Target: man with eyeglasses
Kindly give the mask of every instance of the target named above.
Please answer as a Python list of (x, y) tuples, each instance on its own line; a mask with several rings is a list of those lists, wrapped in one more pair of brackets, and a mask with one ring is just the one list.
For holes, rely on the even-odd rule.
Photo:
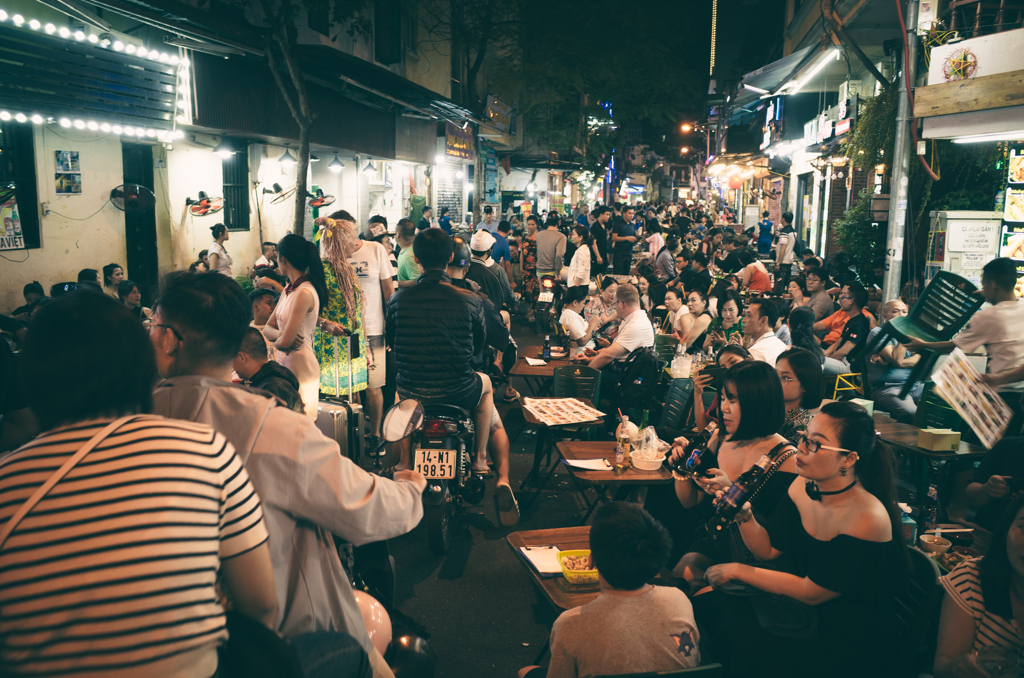
[(868, 300), (867, 292), (860, 283), (851, 283), (843, 287), (839, 298), (840, 308), (848, 317), (839, 339), (826, 349), (823, 373), (831, 376), (853, 372), (851, 362), (857, 359), (871, 329), (869, 320), (862, 312)]
[(615, 339), (611, 345), (596, 353), (591, 352), (587, 355), (579, 357), (579, 361), (596, 369), (600, 369), (614, 362), (624, 361), (637, 347), (654, 347), (654, 329), (645, 311), (641, 308), (638, 289), (630, 284), (623, 284), (618, 286), (616, 293), (615, 311), (622, 321)]
[(815, 312), (815, 321), (822, 321), (833, 313), (834, 306), (832, 299), (826, 290), (827, 276), (821, 268), (813, 267), (805, 270), (804, 274), (808, 293), (811, 295), (807, 305)]

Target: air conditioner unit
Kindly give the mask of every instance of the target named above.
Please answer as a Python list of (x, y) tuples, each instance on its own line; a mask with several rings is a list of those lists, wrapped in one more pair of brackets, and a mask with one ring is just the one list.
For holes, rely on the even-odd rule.
[(861, 88), (863, 84), (861, 80), (851, 80), (841, 84), (839, 88), (839, 101), (852, 98), (855, 95), (862, 96), (862, 92)]
[[(876, 68), (886, 80), (891, 82), (893, 77), (893, 71), (892, 64), (889, 60), (875, 63)], [(876, 96), (881, 93), (882, 85), (876, 79), (874, 83), (873, 91)]]

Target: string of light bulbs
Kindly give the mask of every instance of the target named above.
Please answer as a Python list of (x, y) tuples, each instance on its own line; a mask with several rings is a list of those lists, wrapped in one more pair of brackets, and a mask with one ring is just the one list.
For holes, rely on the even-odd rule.
[[(42, 31), (48, 35), (90, 44), (100, 49), (123, 53), (139, 58), (147, 58), (151, 61), (177, 67), (175, 87), (166, 86), (175, 93), (173, 123), (188, 123), (188, 100), (190, 95), (189, 78), (189, 60), (176, 54), (170, 54), (156, 50), (147, 50), (144, 46), (125, 43), (108, 33), (97, 34), (81, 29), (72, 30), (66, 27), (58, 27), (51, 22), (43, 23), (35, 18), (27, 19), (20, 13), (11, 14), (0, 8), (0, 24), (9, 22), (18, 28), (36, 32)], [(153, 138), (166, 142), (184, 137), (184, 132), (178, 129), (160, 130), (143, 125), (122, 124), (77, 118), (46, 116), (36, 113), (0, 110), (0, 121), (30, 122), (34, 124), (58, 124), (62, 127), (104, 132), (139, 138)]]

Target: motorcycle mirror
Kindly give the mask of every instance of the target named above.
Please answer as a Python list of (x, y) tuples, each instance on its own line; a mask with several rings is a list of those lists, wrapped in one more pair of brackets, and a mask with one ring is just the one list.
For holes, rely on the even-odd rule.
[(382, 430), (385, 441), (390, 442), (397, 442), (407, 437), (422, 426), (424, 418), (423, 407), (419, 402), (413, 399), (405, 399), (389, 409), (383, 421)]

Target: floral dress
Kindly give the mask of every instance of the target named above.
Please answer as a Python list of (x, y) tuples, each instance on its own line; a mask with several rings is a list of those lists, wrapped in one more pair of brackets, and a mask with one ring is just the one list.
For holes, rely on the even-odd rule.
[(523, 235), (521, 246), (521, 263), (522, 281), (523, 289), (522, 294), (524, 299), (528, 299), (535, 300), (537, 295), (537, 279), (536, 275), (537, 257), (537, 247), (536, 240), (528, 235)]
[(808, 424), (811, 418), (810, 412), (802, 407), (799, 407), (786, 413), (784, 423), (778, 433), (795, 445), (797, 436), (805, 432)]
[[(352, 334), (352, 338), (358, 338), (360, 357), (352, 361), (352, 381), (356, 392), (366, 389), (368, 382), (366, 355), (367, 348), (365, 330), (359, 321), (362, 316), (362, 301), (360, 288), (356, 285), (353, 291), (356, 307), (354, 314), (350, 314), (346, 308), (332, 265), (325, 259), (324, 264), (325, 282), (330, 295), (330, 300), (326, 308), (321, 312), (321, 317), (341, 325)], [(314, 350), (320, 366), (320, 379), (319, 388), (321, 393), (331, 396), (349, 395), (349, 337), (335, 337), (322, 331), (316, 331), (314, 339)]]
[[(584, 321), (589, 325), (593, 319), (608, 315), (613, 307), (606, 306), (601, 295), (591, 297), (584, 307), (583, 312)], [(616, 333), (619, 323), (613, 320), (603, 334), (612, 336)]]

